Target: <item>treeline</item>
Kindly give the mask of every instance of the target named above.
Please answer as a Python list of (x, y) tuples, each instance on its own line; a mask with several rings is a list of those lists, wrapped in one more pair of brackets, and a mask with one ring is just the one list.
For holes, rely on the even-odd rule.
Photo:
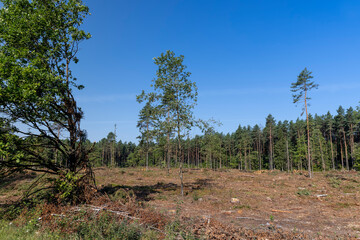
[(108, 137), (102, 139), (98, 142), (93, 145), (93, 151), (89, 154), (89, 158), (91, 162), (92, 162), (94, 166), (125, 167), (129, 166), (128, 158), (135, 152), (137, 147), (135, 143), (129, 142), (116, 141), (116, 137), (115, 133), (111, 132), (106, 136)]
[[(184, 138), (181, 143), (182, 152), (178, 153), (177, 140), (172, 140), (170, 146), (171, 166), (178, 166), (180, 158), (188, 167), (202, 167), (215, 169), (226, 168), (236, 168), (244, 170), (276, 169), (286, 171), (307, 169), (308, 159), (306, 131), (306, 121), (299, 119), (295, 121), (276, 121), (272, 115), (267, 116), (264, 128), (259, 125), (251, 126), (239, 126), (235, 132), (226, 134), (216, 132), (211, 128), (201, 136), (198, 135), (192, 138)], [(310, 131), (310, 155), (312, 159), (312, 169), (316, 171), (336, 169), (360, 169), (360, 147), (359, 126), (360, 114), (359, 107), (356, 111), (351, 107), (346, 110), (340, 106), (335, 117), (329, 113), (322, 115), (309, 115)], [(133, 143), (115, 142), (113, 133), (109, 133), (108, 137), (95, 144), (95, 151), (91, 154), (93, 163), (97, 165), (132, 166), (146, 166), (146, 152), (149, 148), (149, 166), (155, 166), (166, 167), (167, 157), (167, 151), (166, 136), (159, 136), (147, 146), (146, 142), (140, 142), (137, 146)]]
[[(235, 132), (226, 134), (217, 132), (211, 127), (202, 135), (197, 135), (193, 138), (185, 137), (181, 142), (181, 152), (178, 152), (178, 139), (172, 139), (168, 148), (167, 135), (157, 136), (148, 145), (144, 140), (138, 143), (117, 141), (115, 133), (111, 132), (104, 138), (97, 142), (93, 143), (85, 139), (83, 143), (84, 147), (92, 149), (88, 157), (92, 165), (96, 167), (102, 166), (125, 167), (146, 166), (146, 156), (148, 150), (148, 166), (167, 167), (168, 150), (170, 154), (170, 167), (178, 167), (180, 159), (188, 167), (193, 167), (217, 169), (224, 168), (237, 168), (241, 170), (249, 170), (276, 169), (285, 171), (306, 170), (308, 161), (306, 129), (306, 121), (301, 119), (294, 121), (276, 121), (272, 115), (267, 115), (264, 127), (257, 124), (253, 126), (239, 126)], [(334, 116), (329, 113), (322, 115), (309, 115), (310, 131), (310, 155), (312, 159), (312, 169), (316, 171), (337, 169), (341, 170), (360, 169), (360, 108), (355, 109), (351, 107), (346, 110), (340, 106)], [(67, 163), (66, 158), (56, 149), (45, 148), (39, 151), (42, 158), (52, 160), (56, 164), (66, 167)], [(0, 154), (0, 161), (6, 161), (7, 154)], [(65, 144), (69, 140), (62, 140)]]

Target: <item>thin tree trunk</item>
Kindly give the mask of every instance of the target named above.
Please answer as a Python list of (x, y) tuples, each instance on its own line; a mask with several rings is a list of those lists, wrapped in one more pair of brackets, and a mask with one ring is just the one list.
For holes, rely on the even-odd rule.
[(340, 140), (341, 153), (341, 157), (342, 171), (344, 170), (343, 154), (343, 148)]
[(273, 160), (272, 156), (273, 158), (272, 151), (272, 136), (271, 129), (272, 131), (271, 126), (270, 124), (270, 131), (269, 142), (270, 158), (270, 167), (269, 165), (270, 170), (273, 170)]
[(170, 173), (170, 129), (169, 125), (170, 117), (170, 113), (168, 109), (167, 116), (168, 114), (167, 119), (167, 123), (169, 128), (167, 134), (167, 172), (169, 176)]
[(188, 168), (190, 168), (190, 148), (188, 145), (187, 156), (187, 160)]
[(325, 164), (324, 158), (323, 155), (322, 144), (319, 136), (319, 143), (321, 155), (322, 165), (323, 170), (324, 172), (326, 167)]
[(354, 125), (350, 124), (350, 151), (351, 165), (354, 166), (354, 147), (355, 149), (354, 144), (355, 146), (354, 137), (353, 126)]
[(251, 156), (250, 158), (251, 154), (251, 150), (249, 147), (248, 158), (249, 168), (250, 172), (252, 169), (251, 160)]
[(245, 153), (244, 158), (245, 171), (249, 170), (248, 169), (247, 158), (247, 149), (245, 146), (244, 151), (244, 155)]
[(286, 137), (286, 150), (287, 164), (287, 172), (291, 171), (290, 170), (290, 166), (289, 153), (288, 144), (288, 140)]
[(260, 131), (258, 134), (259, 149), (259, 170), (263, 169), (262, 168), (262, 162), (261, 159), (262, 161), (262, 157), (261, 153), (262, 151), (260, 137)]
[[(146, 155), (146, 171), (148, 171), (148, 162), (149, 148), (149, 140), (147, 135), (147, 144)], [(147, 134), (149, 133), (149, 125), (147, 121)]]
[(307, 102), (307, 91), (305, 90), (304, 98), (305, 102), (306, 117), (307, 125), (307, 139), (308, 155), (308, 165), (309, 177), (312, 178), (312, 170), (311, 163), (310, 146), (310, 136), (309, 121), (308, 117)]
[(345, 152), (346, 168), (349, 172), (349, 165), (348, 156), (347, 147), (347, 143), (346, 138), (345, 131), (343, 128), (344, 147)]
[(241, 151), (240, 149), (239, 154), (240, 157), (239, 162), (238, 169), (241, 170), (242, 170), (242, 166), (241, 161), (242, 163), (242, 156)]
[(354, 137), (353, 126), (354, 125), (350, 124), (350, 147), (351, 163), (353, 167), (354, 164)]
[(333, 170), (335, 170), (335, 166), (334, 155), (333, 149), (332, 136), (332, 130), (330, 127), (330, 142), (331, 150), (332, 162), (332, 166)]

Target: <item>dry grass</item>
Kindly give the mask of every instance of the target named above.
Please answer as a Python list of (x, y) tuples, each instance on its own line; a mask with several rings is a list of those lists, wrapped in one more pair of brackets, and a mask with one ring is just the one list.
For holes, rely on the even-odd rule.
[[(315, 173), (313, 179), (306, 178), (305, 173), (299, 172), (289, 173), (274, 171), (241, 172), (237, 170), (214, 171), (205, 169), (186, 169), (184, 174), (185, 184), (185, 197), (180, 197), (180, 181), (177, 169), (172, 169), (169, 176), (166, 169), (151, 168), (148, 172), (141, 168), (97, 168), (95, 171), (98, 188), (105, 197), (94, 200), (93, 206), (106, 206), (106, 209), (121, 209), (147, 226), (153, 226), (166, 233), (169, 225), (174, 229), (174, 223), (181, 224), (182, 228), (196, 236), (204, 235), (211, 239), (227, 239), (231, 236), (235, 239), (247, 239), (251, 238), (264, 239), (350, 239), (360, 237), (360, 206), (359, 202), (360, 176), (358, 172), (337, 172)], [(34, 174), (29, 173), (2, 183), (0, 191), (0, 205), (9, 204), (20, 197), (25, 185), (29, 186), (35, 177)], [(48, 216), (54, 213), (60, 214), (67, 209), (49, 209)], [(231, 203), (231, 198), (237, 198), (239, 202)], [(128, 204), (126, 208), (122, 207), (124, 203)]]
[[(263, 226), (267, 227), (271, 224), (285, 230), (292, 231), (300, 231), (317, 237), (322, 236), (328, 237), (345, 236), (360, 236), (360, 203), (360, 175), (356, 172), (339, 172), (315, 173), (313, 179), (309, 179), (303, 172), (289, 173), (274, 171), (241, 172), (237, 170), (216, 171), (191, 169), (185, 171), (185, 197), (180, 197), (180, 182), (177, 169), (172, 169), (170, 175), (163, 169), (152, 168), (147, 172), (140, 168), (114, 169), (100, 168), (95, 170), (98, 183), (102, 187), (110, 184), (114, 188), (123, 188), (133, 191), (138, 201), (144, 202), (158, 211), (163, 213), (174, 214), (175, 210), (180, 208), (181, 216), (189, 218), (212, 219), (228, 226), (237, 227), (246, 227), (251, 229)], [(230, 203), (231, 198), (239, 198), (239, 203)]]

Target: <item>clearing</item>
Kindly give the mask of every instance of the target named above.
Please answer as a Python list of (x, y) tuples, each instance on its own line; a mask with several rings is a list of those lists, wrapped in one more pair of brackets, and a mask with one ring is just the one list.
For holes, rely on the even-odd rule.
[[(140, 168), (103, 168), (95, 168), (96, 179), (98, 187), (112, 198), (119, 189), (123, 189), (133, 194), (137, 201), (144, 206), (152, 208), (172, 219), (178, 218), (187, 219), (191, 222), (202, 222), (202, 228), (212, 228), (210, 232), (203, 231), (210, 238), (216, 239), (227, 238), (233, 235), (237, 230), (262, 232), (277, 229), (298, 236), (303, 234), (310, 238), (328, 239), (347, 238), (355, 239), (360, 236), (360, 193), (360, 174), (354, 171), (346, 172), (332, 171), (323, 173), (315, 171), (313, 179), (306, 177), (305, 172), (296, 172), (290, 173), (275, 171), (242, 172), (234, 169), (228, 170), (214, 171), (206, 169), (185, 169), (184, 177), (185, 183), (185, 197), (180, 197), (180, 182), (178, 169), (171, 169), (169, 176), (166, 169), (152, 168), (147, 171)], [(0, 193), (0, 204), (8, 204), (21, 197), (21, 194), (37, 175), (31, 174), (26, 177), (20, 178), (1, 184)], [(297, 240), (302, 237), (290, 237)], [(196, 234), (196, 228), (192, 229)]]

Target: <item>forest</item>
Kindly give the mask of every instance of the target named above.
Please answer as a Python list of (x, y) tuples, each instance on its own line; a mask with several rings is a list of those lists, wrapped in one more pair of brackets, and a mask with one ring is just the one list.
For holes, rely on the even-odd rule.
[[(234, 168), (241, 170), (248, 170), (277, 169), (283, 171), (289, 171), (307, 169), (307, 155), (306, 120), (301, 119), (286, 121), (276, 121), (270, 113), (265, 121), (265, 128), (258, 124), (251, 126), (239, 126), (234, 133), (220, 133), (212, 129), (208, 131), (203, 135), (197, 135), (193, 138), (185, 137), (182, 141), (181, 159), (190, 168), (196, 167), (213, 169)], [(358, 134), (359, 122), (359, 111), (351, 107), (346, 110), (340, 106), (335, 117), (329, 112), (325, 115), (309, 114), (310, 132), (310, 153), (314, 159), (312, 167), (315, 171), (340, 170), (359, 170), (359, 138)], [(116, 166), (123, 167), (146, 166), (146, 157), (147, 145), (145, 141), (141, 141), (138, 145), (131, 143), (116, 142), (114, 133), (110, 132), (107, 137), (96, 143), (91, 158), (95, 166)], [(166, 167), (166, 158), (167, 148), (164, 140), (165, 136), (157, 136), (158, 141), (149, 143), (149, 166)], [(171, 166), (177, 166), (176, 142), (172, 139), (170, 148), (171, 156)]]
[(299, 114), (298, 119), (278, 120), (270, 113), (261, 124), (242, 126), (242, 119), (238, 119), (238, 127), (232, 132), (224, 133), (219, 130), (222, 124), (219, 115), (209, 119), (200, 119), (195, 114), (200, 90), (188, 69), (186, 57), (171, 50), (160, 52), (152, 60), (156, 70), (151, 81), (132, 100), (141, 106), (135, 125), (138, 130), (137, 142), (123, 141), (115, 123), (113, 131), (99, 141), (90, 141), (87, 130), (81, 125), (86, 114), (76, 96), (85, 86), (79, 83), (76, 74), (80, 45), (93, 37), (83, 27), (84, 21), (90, 14), (90, 8), (81, 0), (1, 0), (0, 21), (0, 239), (357, 239), (360, 234), (359, 216), (360, 162), (360, 106), (345, 108), (339, 106), (335, 115), (313, 113), (309, 103), (317, 105), (311, 98), (321, 86), (312, 72), (306, 67), (285, 84)]

